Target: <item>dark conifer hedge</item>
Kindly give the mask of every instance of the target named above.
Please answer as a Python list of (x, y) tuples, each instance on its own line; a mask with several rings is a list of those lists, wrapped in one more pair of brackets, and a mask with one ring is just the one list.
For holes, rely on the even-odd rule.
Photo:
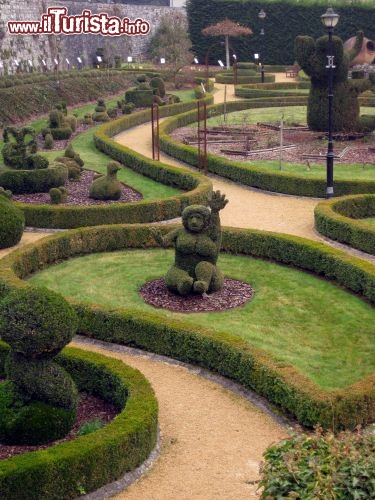
[[(209, 58), (211, 64), (217, 64), (218, 59), (224, 59), (224, 48), (219, 41), (224, 41), (224, 37), (208, 37), (201, 34), (202, 29), (223, 19), (228, 18), (252, 29), (253, 35), (236, 38), (230, 38), (231, 49), (237, 54), (239, 61), (252, 61), (255, 53), (263, 53), (263, 58), (266, 64), (282, 64), (289, 65), (294, 63), (294, 41), (297, 35), (307, 35), (317, 38), (326, 33), (319, 17), (326, 11), (328, 3), (324, 0), (207, 0), (203, 2), (199, 0), (187, 0), (187, 6), (189, 30), (193, 45), (193, 50), (198, 59), (204, 62), (207, 51), (213, 43), (218, 42), (215, 46), (210, 49)], [(354, 35), (357, 30), (363, 30), (367, 37), (372, 38), (375, 21), (375, 10), (372, 2), (361, 0), (353, 2), (346, 0), (336, 0), (332, 6), (340, 16), (339, 22), (335, 30), (335, 34), (345, 40)], [(258, 13), (262, 8), (266, 13), (266, 17), (263, 21), (258, 18)], [(264, 35), (259, 34), (264, 27)]]

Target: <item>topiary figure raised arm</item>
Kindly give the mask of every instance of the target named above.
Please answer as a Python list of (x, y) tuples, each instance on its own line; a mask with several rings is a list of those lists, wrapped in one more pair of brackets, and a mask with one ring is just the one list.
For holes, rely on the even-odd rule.
[[(360, 118), (360, 108), (358, 98), (359, 94), (373, 87), (375, 81), (374, 74), (367, 78), (352, 80), (348, 80), (348, 73), (350, 62), (360, 52), (363, 41), (363, 32), (358, 32), (356, 42), (351, 50), (345, 52), (342, 41), (339, 37), (333, 36), (332, 40), (334, 60), (333, 77), (333, 131), (359, 131), (363, 128)], [(328, 131), (328, 75), (327, 62), (328, 36), (324, 35), (316, 40), (308, 36), (297, 36), (295, 42), (295, 57), (302, 70), (311, 78), (311, 86), (307, 110), (307, 123), (310, 129), (318, 131)]]
[(185, 208), (182, 213), (183, 227), (171, 231), (164, 236), (157, 229), (152, 231), (155, 241), (164, 247), (174, 244), (175, 248), (175, 263), (168, 271), (165, 277), (165, 281), (168, 289), (181, 295), (187, 295), (193, 292), (199, 294), (218, 291), (223, 287), (224, 279), (222, 272), (216, 265), (221, 245), (221, 229), (219, 213), (226, 205), (228, 201), (219, 191), (215, 191), (207, 206), (201, 205), (191, 205)]

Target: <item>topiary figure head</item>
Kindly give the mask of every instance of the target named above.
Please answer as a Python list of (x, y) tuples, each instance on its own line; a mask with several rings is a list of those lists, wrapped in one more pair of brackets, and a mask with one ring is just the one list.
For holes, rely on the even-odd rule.
[(116, 177), (117, 172), (121, 169), (121, 165), (119, 162), (115, 161), (112, 161), (107, 164), (107, 175), (112, 178), (115, 177)]
[(198, 233), (203, 231), (209, 226), (211, 214), (210, 208), (202, 205), (190, 205), (183, 210), (182, 215), (182, 221), (185, 228), (188, 232)]
[(50, 290), (39, 288), (27, 287), (11, 291), (0, 304), (0, 337), (9, 344), (14, 352), (30, 359), (49, 359), (54, 357), (65, 345), (71, 341), (77, 329), (78, 322), (76, 314), (67, 301), (60, 295)]

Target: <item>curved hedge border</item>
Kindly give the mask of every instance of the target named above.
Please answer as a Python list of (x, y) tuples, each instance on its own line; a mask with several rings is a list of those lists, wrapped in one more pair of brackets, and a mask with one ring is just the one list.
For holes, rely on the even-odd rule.
[(0, 173), (0, 185), (6, 189), (11, 190), (13, 194), (18, 194), (42, 192), (48, 192), (50, 188), (64, 185), (68, 177), (67, 168), (64, 166), (57, 165), (52, 167), (33, 170), (23, 170), (9, 169)]
[(368, 217), (375, 217), (375, 195), (363, 195), (349, 196), (336, 199), (336, 198), (319, 203), (315, 208), (314, 214), (315, 220), (315, 227), (320, 233), (332, 239), (373, 255), (375, 255), (375, 227), (368, 224), (364, 221), (354, 219), (360, 219)]
[[(294, 195), (314, 197), (324, 197), (326, 189), (326, 180), (322, 178), (307, 178), (301, 175), (279, 171), (270, 172), (265, 169), (252, 165), (246, 165), (242, 162), (231, 160), (211, 154), (207, 154), (207, 167), (208, 171), (242, 184), (273, 192), (277, 192)], [(169, 134), (177, 128), (185, 126), (196, 121), (196, 114), (192, 112), (187, 112), (169, 119), (160, 125), (160, 146), (163, 151), (176, 158), (194, 166), (198, 166), (198, 151), (196, 147), (189, 146), (171, 138)], [(255, 99), (247, 101), (235, 101), (226, 103), (226, 112), (266, 107), (306, 105), (308, 97), (287, 96), (279, 98)], [(335, 180), (335, 195), (340, 195), (364, 193), (375, 193), (375, 181), (354, 180)], [(208, 116), (224, 113), (224, 103), (216, 105), (208, 106)]]
[[(234, 84), (234, 76), (233, 71), (229, 72), (220, 72), (215, 74), (215, 79), (217, 83), (226, 84)], [(261, 83), (261, 74), (255, 76), (247, 75), (243, 75), (237, 74), (237, 83), (244, 84)], [(264, 79), (264, 83), (273, 83), (275, 80), (275, 75), (265, 74)]]
[[(78, 349), (66, 348), (58, 358), (58, 362), (64, 366), (72, 376), (80, 389), (97, 395), (117, 405), (122, 411), (108, 424), (96, 432), (34, 452), (30, 452), (0, 461), (0, 485), (1, 497), (8, 500), (18, 500), (25, 497), (26, 491), (28, 500), (77, 498), (83, 492), (92, 491), (119, 478), (126, 472), (135, 469), (147, 458), (156, 444), (158, 405), (151, 386), (141, 373), (116, 360)], [(2, 370), (7, 349), (3, 343), (0, 347), (1, 368)]]
[[(187, 192), (176, 196), (163, 199), (125, 203), (115, 203), (108, 205), (84, 206), (34, 205), (23, 203), (15, 203), (24, 213), (27, 226), (43, 228), (73, 228), (114, 223), (140, 223), (165, 220), (178, 217), (185, 206), (194, 203), (199, 203), (206, 199), (212, 188), (211, 182), (202, 176), (186, 169), (174, 167), (148, 158), (112, 140), (112, 136), (134, 126), (150, 121), (150, 109), (126, 116), (103, 125), (95, 133), (94, 140), (97, 147), (111, 157), (135, 171), (162, 183), (176, 187)], [(188, 110), (196, 108), (196, 101), (181, 103), (160, 107), (160, 117), (168, 116)], [(210, 103), (214, 99), (210, 96), (205, 99)]]
[(310, 89), (310, 82), (298, 82), (293, 81), (289, 82), (282, 82), (272, 83), (240, 85), (236, 86), (235, 91), (235, 96), (242, 98), (253, 98), (276, 97), (281, 97), (294, 95), (301, 96), (301, 94), (294, 92), (295, 90), (306, 89)]
[[(269, 353), (252, 345), (235, 335), (192, 325), (176, 319), (162, 319), (159, 315), (131, 309), (112, 309), (81, 304), (74, 304), (80, 320), (79, 332), (85, 335), (111, 342), (130, 345), (199, 365), (233, 379), (259, 393), (288, 413), (292, 415), (302, 424), (311, 427), (319, 422), (323, 427), (336, 429), (349, 428), (375, 421), (375, 373), (344, 389), (327, 391), (317, 386), (291, 366), (283, 362), (274, 361)], [(375, 304), (375, 266), (320, 243), (293, 236), (253, 230), (225, 228), (223, 232), (223, 251), (269, 259), (317, 274), (342, 286)], [(79, 229), (53, 235), (11, 254), (0, 261), (0, 296), (8, 287), (23, 285), (20, 281), (35, 272), (55, 262), (79, 255), (130, 248), (146, 248), (156, 246), (151, 230), (152, 225), (114, 225)], [(170, 226), (160, 225), (161, 232), (170, 230)]]

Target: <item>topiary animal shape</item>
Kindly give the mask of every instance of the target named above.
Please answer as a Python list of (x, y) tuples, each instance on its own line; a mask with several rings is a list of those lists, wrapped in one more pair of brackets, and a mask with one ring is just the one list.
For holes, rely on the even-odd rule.
[(72, 338), (76, 331), (78, 322), (75, 312), (65, 299), (56, 293), (45, 289), (27, 287), (10, 291), (0, 303), (0, 334), (2, 339), (10, 345), (11, 349), (6, 361), (7, 382), (1, 387), (2, 395), (0, 399), (0, 441), (5, 443), (20, 444), (39, 444), (51, 441), (64, 436), (68, 433), (75, 419), (78, 400), (78, 393), (75, 385), (69, 374), (59, 365), (52, 360)]
[(94, 180), (91, 185), (89, 191), (89, 197), (94, 199), (103, 200), (119, 200), (121, 196), (122, 185), (117, 179), (117, 173), (121, 168), (121, 164), (115, 161), (110, 161), (107, 166), (107, 176), (102, 176)]
[(225, 207), (227, 203), (224, 196), (217, 191), (212, 194), (212, 198), (209, 203), (209, 207), (201, 205), (190, 205), (183, 210), (182, 215), (183, 227), (173, 230), (164, 236), (157, 230), (152, 231), (153, 237), (161, 246), (166, 247), (173, 243), (175, 247), (175, 264), (170, 268), (165, 277), (165, 281), (168, 289), (181, 295), (187, 295), (191, 293), (203, 294), (220, 290), (223, 286), (224, 282), (223, 274), (216, 265), (221, 245), (221, 231), (219, 211)]
[(30, 127), (16, 128), (18, 127), (9, 126), (4, 128), (3, 137), (5, 144), (2, 152), (5, 164), (10, 167), (24, 169), (27, 162), (27, 159), (30, 155), (35, 154), (37, 150), (36, 135), (35, 130)]
[[(359, 94), (371, 88), (375, 80), (373, 76), (369, 79), (348, 80), (348, 73), (350, 62), (361, 50), (363, 39), (363, 33), (358, 31), (356, 43), (350, 51), (344, 52), (343, 43), (339, 37), (332, 36), (334, 61), (333, 78), (333, 131), (357, 131), (361, 129), (361, 122), (359, 116), (360, 110), (358, 98)], [(295, 57), (302, 70), (311, 78), (311, 86), (307, 109), (307, 123), (310, 129), (317, 131), (328, 131), (328, 73), (327, 64), (328, 36), (323, 36), (315, 40), (308, 36), (298, 36), (295, 41)]]

